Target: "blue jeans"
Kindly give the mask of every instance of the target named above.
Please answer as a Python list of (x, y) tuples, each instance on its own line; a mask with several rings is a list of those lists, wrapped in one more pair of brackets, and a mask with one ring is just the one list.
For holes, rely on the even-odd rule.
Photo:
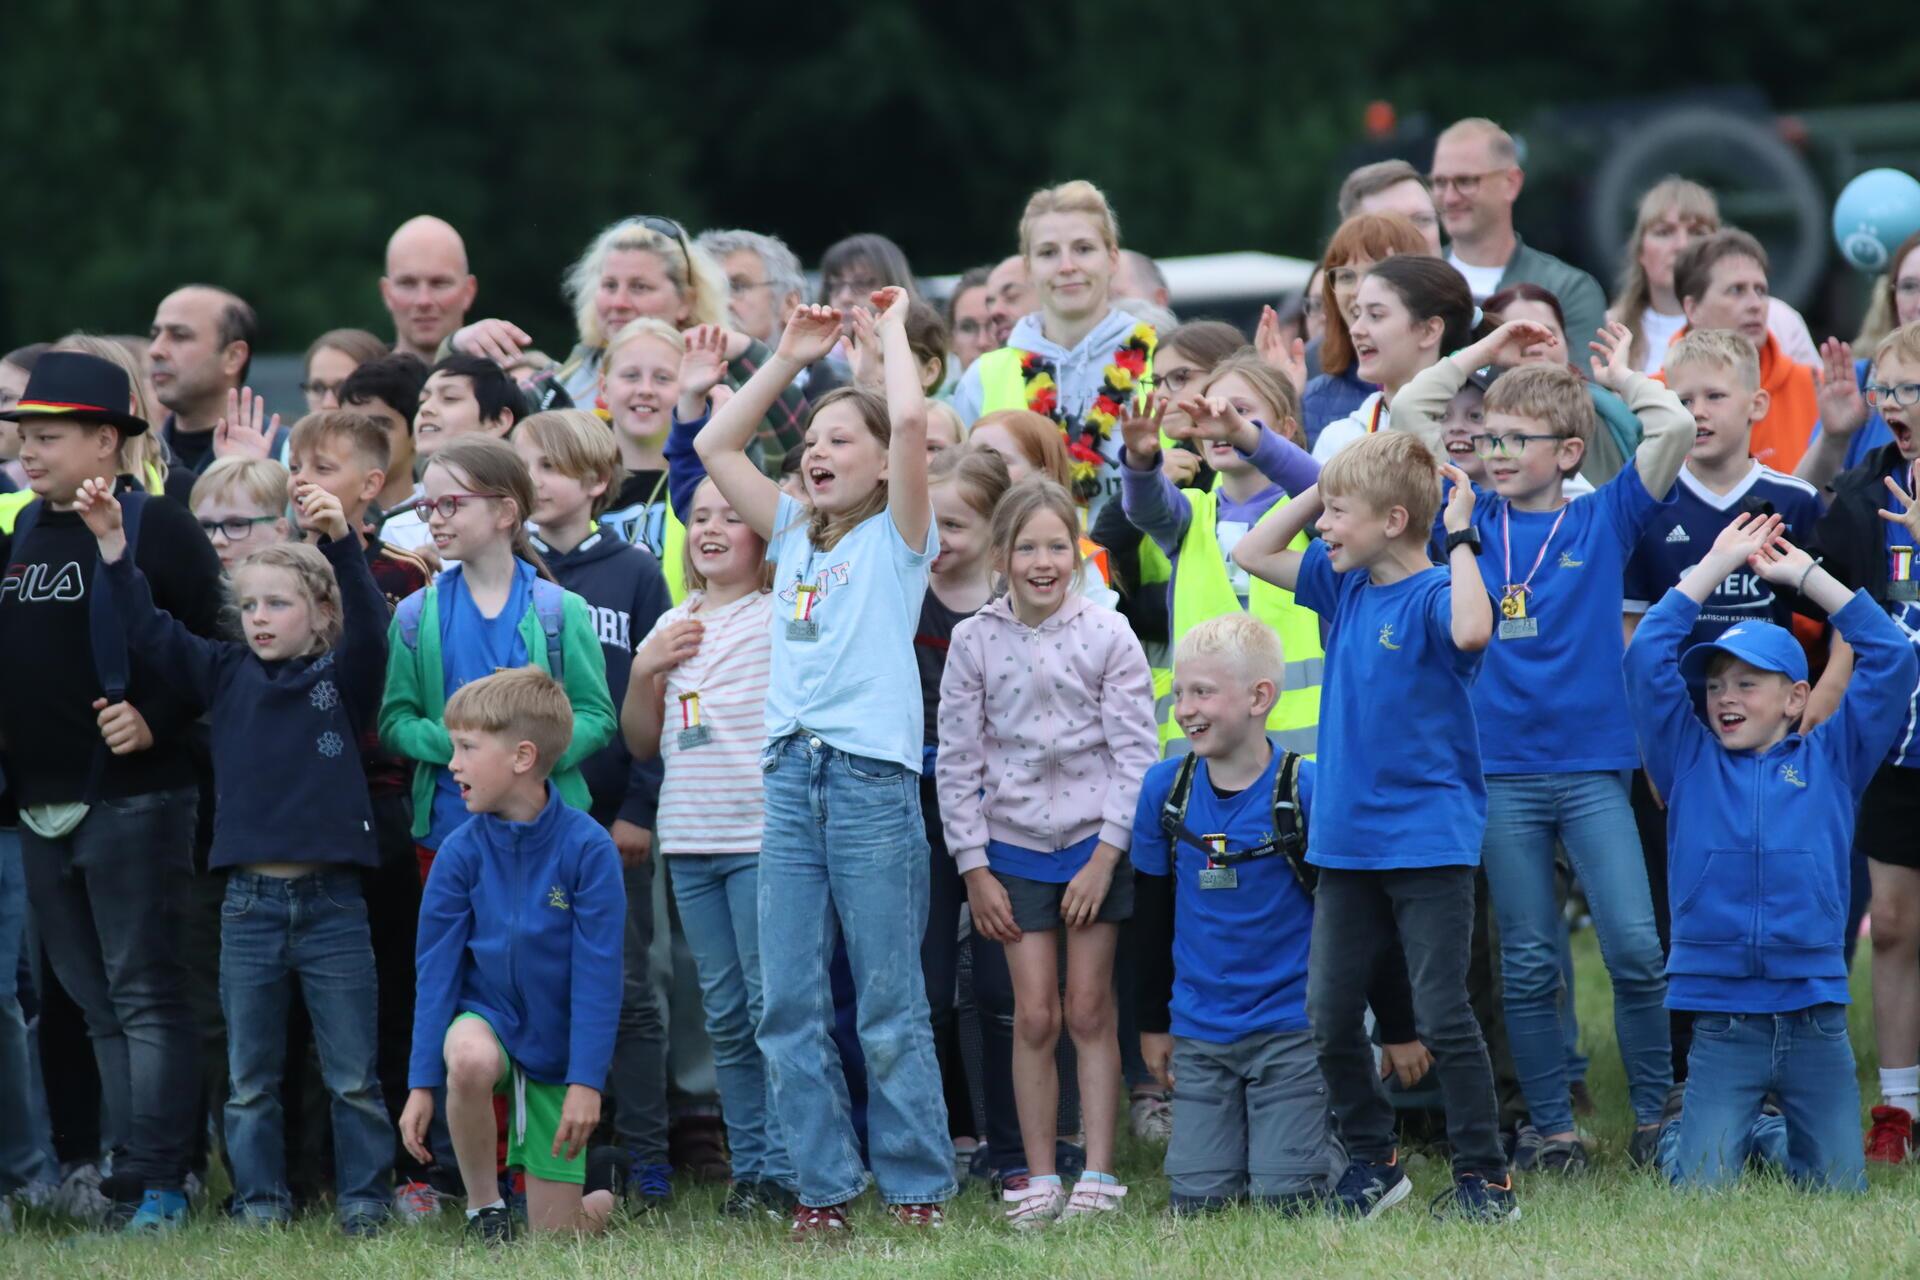
[(37, 1140), (43, 1122), (44, 1106), (39, 1100), (30, 1058), (30, 1042), (18, 995), (26, 917), (26, 890), (17, 833), (11, 829), (0, 831), (0, 1115), (9, 1119), (0, 1125), (0, 1198), (12, 1193), (30, 1181), (48, 1176)]
[(1534, 1124), (1544, 1135), (1574, 1130), (1562, 1013), (1561, 918), (1555, 887), (1555, 844), (1562, 841), (1587, 898), (1614, 993), (1616, 1030), (1636, 1118), (1643, 1125), (1658, 1122), (1672, 1078), (1663, 961), (1648, 882), (1629, 799), (1627, 772), (1489, 776), (1483, 860), (1499, 936), (1505, 1019), (1518, 1079)]
[(377, 1069), (377, 985), (367, 909), (357, 868), (319, 870), (293, 880), (236, 871), (229, 877), (221, 914), (220, 992), (228, 1030), (230, 1092), (224, 1114), (236, 1213), (269, 1221), (290, 1219), (294, 1203), (288, 1190), (281, 1088), (285, 1076), (288, 1008), (297, 984), (311, 1021), (323, 1080), (330, 1098), (338, 1208), (342, 1218), (388, 1213), (395, 1136), (380, 1087)]
[(20, 836), (28, 893), (49, 961), (61, 985), (84, 1015), (101, 1077), (104, 1134), (112, 1135), (116, 1195), (125, 1198), (132, 1189), (178, 1190), (184, 1185), (198, 1103), (195, 1033), (186, 994), (186, 969), (179, 953), (179, 883), (190, 870), (198, 795), (193, 787), (101, 801), (65, 836), (49, 840), (22, 826)]
[[(1663, 1166), (1676, 1186), (1717, 1189), (1734, 1181), (1751, 1153), (1781, 1161), (1792, 1180), (1818, 1189), (1865, 1191), (1866, 1185), (1855, 1064), (1849, 1041), (1847, 1007), (1831, 1003), (1783, 1014), (1696, 1013), (1683, 1109), (1669, 1143), (1663, 1140)], [(1785, 1129), (1784, 1152), (1780, 1150), (1777, 1124), (1761, 1114), (1762, 1099), (1770, 1090), (1777, 1096)]]
[(849, 755), (801, 732), (772, 742), (763, 756), (766, 814), (758, 903), (765, 1008), (757, 1036), (769, 1068), (776, 1114), (793, 1158), (801, 1203), (818, 1208), (851, 1200), (866, 1186), (836, 1051), (830, 1037), (834, 1014), (828, 971), (837, 919), (844, 935), (856, 991), (859, 1040), (868, 1065), (871, 1162), (883, 1199), (891, 1203), (941, 1203), (955, 1193), (953, 1158), (919, 955), (928, 907), (928, 855), (919, 803), (918, 774), (895, 763)]
[(755, 854), (688, 855), (669, 858), (666, 863), (684, 932), (698, 971), (707, 1033), (711, 1043), (735, 1182), (772, 1181), (791, 1188), (794, 1176), (783, 1135), (768, 1106), (768, 1070), (754, 1035), (764, 1009), (758, 914), (759, 856)]

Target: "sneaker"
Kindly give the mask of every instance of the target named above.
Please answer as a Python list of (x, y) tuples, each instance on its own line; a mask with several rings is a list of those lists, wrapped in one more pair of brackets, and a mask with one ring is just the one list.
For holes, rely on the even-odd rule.
[(1411, 1193), (1412, 1185), (1399, 1165), (1396, 1152), (1388, 1162), (1351, 1161), (1334, 1189), (1331, 1207), (1337, 1212), (1371, 1219), (1403, 1200)]
[(1105, 1214), (1118, 1212), (1128, 1189), (1124, 1184), (1083, 1179), (1077, 1181), (1060, 1216), (1062, 1220), (1097, 1217)]
[(396, 1188), (393, 1198), (393, 1213), (395, 1218), (403, 1224), (414, 1226), (421, 1225), (433, 1219), (438, 1213), (442, 1203), (439, 1193), (426, 1183), (413, 1180), (405, 1180)]
[(1630, 1137), (1628, 1151), (1629, 1163), (1636, 1168), (1652, 1168), (1657, 1162), (1659, 1142), (1663, 1125), (1658, 1124), (1651, 1126), (1636, 1126)]
[(889, 1211), (900, 1225), (920, 1229), (937, 1229), (945, 1226), (943, 1205), (930, 1203), (900, 1203), (888, 1205)]
[(1576, 1176), (1586, 1172), (1589, 1165), (1589, 1157), (1583, 1142), (1578, 1137), (1571, 1139), (1552, 1139), (1541, 1143), (1534, 1167), (1537, 1172), (1567, 1176)]
[(685, 1116), (673, 1122), (669, 1129), (668, 1159), (672, 1168), (697, 1182), (708, 1183), (727, 1183), (732, 1177), (731, 1161), (726, 1147), (724, 1121), (716, 1116)]
[(1001, 1199), (1008, 1202), (1015, 1202), (1022, 1198), (1031, 1186), (1031, 1178), (1029, 1172), (1023, 1168), (998, 1175), (993, 1182)]
[(762, 1179), (747, 1184), (749, 1193), (760, 1210), (776, 1220), (789, 1218), (797, 1206), (797, 1198), (794, 1193), (775, 1181)]
[(99, 1225), (113, 1212), (114, 1204), (102, 1189), (102, 1172), (97, 1164), (89, 1162), (72, 1167), (62, 1179), (49, 1204), (52, 1210), (90, 1225)]
[(1545, 1139), (1538, 1129), (1530, 1123), (1523, 1123), (1515, 1130), (1515, 1138), (1510, 1159), (1513, 1168), (1523, 1172), (1530, 1172), (1536, 1167)]
[(1014, 1206), (1004, 1214), (1010, 1226), (1023, 1231), (1044, 1228), (1060, 1218), (1067, 1203), (1067, 1196), (1060, 1182), (1051, 1180), (1034, 1183), (1026, 1175), (1017, 1175), (1022, 1185), (1016, 1190), (1009, 1184), (1002, 1197)]
[(1887, 1106), (1875, 1106), (1870, 1111), (1871, 1125), (1865, 1141), (1865, 1154), (1868, 1161), (1889, 1164), (1899, 1164), (1911, 1158), (1913, 1146), (1913, 1116), (1903, 1108)]
[(347, 1239), (366, 1240), (375, 1238), (383, 1233), (390, 1221), (387, 1214), (362, 1210), (342, 1218), (340, 1225), (342, 1233)]
[(517, 1233), (512, 1214), (505, 1203), (497, 1203), (480, 1210), (467, 1218), (464, 1230), (465, 1238), (493, 1247), (502, 1246), (511, 1242)]
[(792, 1214), (789, 1237), (793, 1243), (836, 1243), (849, 1238), (851, 1231), (843, 1204), (816, 1208), (798, 1204)]
[(1157, 1091), (1137, 1091), (1132, 1095), (1129, 1108), (1129, 1122), (1132, 1133), (1140, 1140), (1164, 1143), (1170, 1141), (1172, 1126), (1172, 1110), (1170, 1098), (1165, 1093)]
[(1457, 1219), (1479, 1223), (1497, 1223), (1519, 1220), (1520, 1210), (1512, 1190), (1510, 1177), (1501, 1185), (1492, 1184), (1479, 1174), (1464, 1174), (1457, 1179), (1453, 1187), (1434, 1197), (1430, 1207), (1432, 1215), (1438, 1220)]
[(139, 1205), (123, 1229), (128, 1234), (169, 1234), (185, 1227), (189, 1205), (183, 1192), (175, 1190), (147, 1189)]
[(626, 1203), (631, 1211), (642, 1214), (664, 1211), (672, 1207), (673, 1193), (671, 1182), (672, 1166), (664, 1163), (649, 1163), (630, 1157), (624, 1188)]

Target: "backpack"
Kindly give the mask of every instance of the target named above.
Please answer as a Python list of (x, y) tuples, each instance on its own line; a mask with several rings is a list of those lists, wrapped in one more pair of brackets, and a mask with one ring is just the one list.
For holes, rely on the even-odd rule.
[(1211, 862), (1226, 865), (1278, 855), (1284, 857), (1299, 886), (1311, 898), (1317, 883), (1317, 868), (1307, 862), (1307, 824), (1300, 802), (1298, 779), (1302, 756), (1286, 750), (1275, 773), (1272, 807), (1275, 838), (1251, 849), (1219, 854), (1186, 827), (1185, 818), (1199, 758), (1189, 753), (1182, 758), (1173, 786), (1161, 810), (1160, 825), (1172, 842), (1184, 842), (1206, 854)]
[[(103, 572), (95, 572), (88, 601), (90, 647), (104, 696), (109, 704), (123, 702), (130, 682), (130, 662), (126, 638), (115, 606), (110, 582)], [(150, 494), (137, 486), (117, 495), (122, 511), (125, 556), (130, 559), (136, 555), (142, 515)], [(34, 529), (45, 503), (33, 500), (21, 509), (13, 525), (11, 545), (18, 554)], [(103, 741), (96, 744), (83, 796), (88, 805), (96, 802), (109, 753)]]
[[(565, 664), (563, 644), (565, 591), (558, 584), (536, 577), (532, 585), (532, 601), (545, 638), (549, 672), (556, 681), (565, 683)], [(396, 608), (395, 616), (399, 624), (401, 636), (409, 650), (416, 650), (424, 603), (425, 593), (424, 589), (407, 596)]]

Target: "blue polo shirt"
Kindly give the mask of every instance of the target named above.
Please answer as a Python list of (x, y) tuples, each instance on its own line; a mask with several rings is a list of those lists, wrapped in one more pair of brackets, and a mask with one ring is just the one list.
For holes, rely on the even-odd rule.
[(1319, 817), (1309, 833), (1309, 862), (1325, 867), (1369, 871), (1478, 864), (1486, 816), (1486, 793), (1470, 689), (1483, 655), (1461, 651), (1453, 642), (1450, 571), (1435, 567), (1389, 585), (1373, 585), (1365, 569), (1335, 573), (1323, 543), (1315, 539), (1303, 554), (1294, 599), (1328, 620), (1317, 756), (1329, 773), (1317, 783)]
[[(1729, 523), (1740, 513), (1770, 510), (1784, 518), (1786, 536), (1797, 545), (1805, 545), (1822, 513), (1818, 493), (1812, 485), (1753, 461), (1749, 473), (1726, 494), (1714, 494), (1687, 470), (1682, 470), (1671, 505), (1647, 525), (1629, 559), (1625, 574), (1623, 611), (1642, 615), (1699, 562)], [(1787, 598), (1745, 566), (1724, 579), (1701, 608), (1686, 644), (1710, 642), (1737, 622), (1758, 620), (1788, 626), (1793, 612)]]
[[(1233, 889), (1201, 890), (1196, 874), (1207, 864), (1205, 855), (1187, 843), (1170, 841), (1159, 820), (1182, 761), (1175, 759), (1157, 763), (1145, 774), (1134, 822), (1130, 856), (1141, 874), (1174, 877), (1174, 984), (1170, 1008), (1172, 1034), (1224, 1045), (1251, 1035), (1299, 1031), (1309, 1027), (1305, 1005), (1312, 904), (1282, 855), (1236, 863), (1237, 883)], [(1276, 746), (1266, 771), (1246, 789), (1224, 799), (1213, 789), (1206, 760), (1199, 761), (1190, 787), (1185, 824), (1195, 835), (1225, 833), (1229, 851), (1255, 847), (1274, 838), (1272, 802), (1276, 775), (1283, 753)], [(1316, 765), (1303, 760), (1297, 780), (1303, 819), (1311, 813)]]
[[(1626, 707), (1621, 610), (1626, 562), (1652, 517), (1666, 506), (1649, 494), (1632, 462), (1613, 481), (1553, 512), (1518, 511), (1498, 494), (1481, 491), (1473, 514), (1483, 542), (1482, 572), (1495, 606), (1495, 633), (1472, 693), (1485, 772), (1490, 775), (1624, 770), (1639, 764), (1638, 748)], [(1537, 626), (1537, 635), (1502, 639), (1500, 603), (1509, 574), (1514, 583), (1527, 582), (1526, 614)]]

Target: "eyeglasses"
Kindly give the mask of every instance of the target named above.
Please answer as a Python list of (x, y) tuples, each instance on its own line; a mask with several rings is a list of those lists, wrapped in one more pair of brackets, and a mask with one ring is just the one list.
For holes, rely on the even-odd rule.
[(876, 278), (865, 276), (855, 277), (834, 277), (823, 281), (823, 293), (830, 300), (845, 293), (851, 293), (856, 300), (864, 299), (883, 286), (882, 282)]
[(1537, 441), (1557, 442), (1563, 438), (1552, 434), (1509, 433), (1504, 435), (1476, 434), (1469, 437), (1469, 443), (1477, 455), (1484, 457), (1497, 455), (1512, 457), (1523, 451), (1527, 444)]
[(199, 526), (210, 539), (218, 532), (230, 542), (245, 540), (251, 536), (255, 526), (280, 519), (277, 514), (253, 517), (230, 517), (217, 520), (198, 520)]
[(316, 400), (323, 399), (330, 395), (336, 395), (342, 383), (338, 382), (329, 383), (315, 380), (310, 380), (299, 383), (299, 389), (309, 397)]
[(1153, 380), (1157, 387), (1176, 395), (1182, 392), (1198, 376), (1200, 369), (1189, 367), (1176, 367), (1165, 371), (1156, 370)]
[(469, 501), (483, 501), (495, 499), (499, 495), (487, 495), (471, 493), (444, 494), (438, 498), (422, 498), (408, 505), (404, 509), (410, 510), (424, 520), (437, 513), (444, 519), (452, 519), (458, 512), (462, 504)]
[(729, 279), (729, 291), (732, 296), (741, 296), (759, 289), (767, 289), (772, 287), (772, 281), (756, 281), (742, 277), (734, 277)]
[(1470, 197), (1475, 194), (1484, 179), (1506, 171), (1503, 168), (1483, 172), (1457, 175), (1429, 175), (1428, 181), (1435, 195), (1441, 195), (1450, 187), (1463, 196)]
[(1864, 395), (1867, 402), (1877, 408), (1888, 405), (1903, 408), (1910, 408), (1920, 403), (1920, 383), (1907, 382), (1898, 384), (1869, 383), (1864, 389)]

